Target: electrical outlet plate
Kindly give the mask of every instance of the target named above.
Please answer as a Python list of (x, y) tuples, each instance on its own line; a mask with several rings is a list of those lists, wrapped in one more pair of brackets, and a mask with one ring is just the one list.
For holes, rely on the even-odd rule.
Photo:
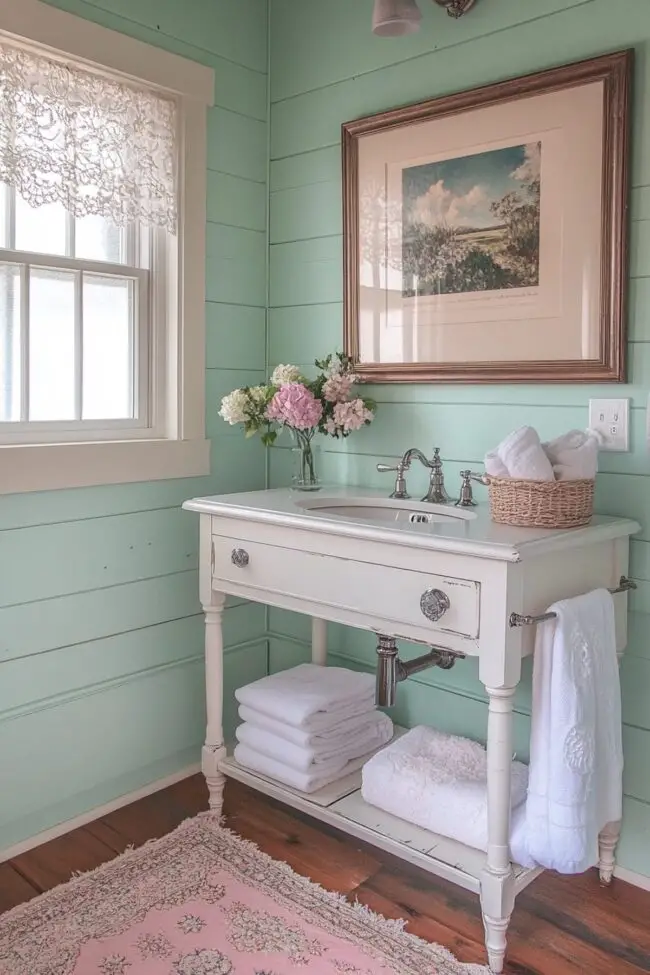
[(629, 451), (629, 399), (600, 399), (589, 401), (589, 427), (601, 433), (604, 442), (599, 449), (606, 451), (617, 451), (622, 452)]

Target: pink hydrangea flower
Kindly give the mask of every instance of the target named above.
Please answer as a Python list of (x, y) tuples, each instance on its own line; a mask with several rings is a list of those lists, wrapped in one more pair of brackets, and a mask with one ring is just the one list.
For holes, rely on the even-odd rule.
[(358, 398), (352, 401), (335, 404), (333, 412), (334, 423), (346, 433), (359, 429), (365, 424), (373, 419), (374, 415), (372, 411), (366, 408), (362, 399)]
[(274, 396), (266, 409), (266, 417), (299, 430), (309, 429), (315, 427), (321, 419), (323, 410), (321, 402), (301, 383), (291, 382), (282, 386)]
[(332, 374), (326, 381), (323, 387), (323, 396), (326, 401), (334, 403), (346, 401), (356, 377), (349, 374)]

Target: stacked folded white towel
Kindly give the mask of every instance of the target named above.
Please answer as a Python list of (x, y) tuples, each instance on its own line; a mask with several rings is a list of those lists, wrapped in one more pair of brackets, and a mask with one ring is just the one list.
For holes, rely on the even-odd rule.
[[(362, 772), (362, 795), (365, 801), (383, 810), (440, 835), (447, 836), (476, 849), (487, 850), (487, 757), (485, 748), (477, 742), (440, 732), (427, 726), (417, 726), (366, 762)], [(511, 780), (511, 805), (514, 825), (523, 816), (528, 780), (528, 767), (513, 760)]]
[(260, 679), (235, 691), (242, 723), (236, 730), (237, 743), (234, 755), (239, 764), (306, 793), (311, 793), (361, 768), (365, 761), (392, 738), (393, 726), (390, 718), (375, 709), (375, 677), (342, 668), (302, 664), (297, 667)]
[(494, 477), (507, 477), (542, 481), (588, 479), (594, 479), (598, 468), (598, 449), (602, 442), (601, 436), (597, 431), (589, 429), (585, 431), (573, 430), (551, 441), (542, 443), (536, 430), (529, 426), (524, 426), (510, 433), (494, 450), (487, 453), (485, 459), (486, 473)]

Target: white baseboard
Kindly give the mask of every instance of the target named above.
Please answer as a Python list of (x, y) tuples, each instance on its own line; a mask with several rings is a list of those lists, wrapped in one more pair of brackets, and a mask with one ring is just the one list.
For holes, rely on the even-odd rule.
[(128, 793), (100, 806), (95, 807), (80, 815), (62, 822), (51, 828), (41, 832), (13, 846), (0, 851), (0, 862), (8, 860), (58, 837), (75, 829), (83, 826), (129, 804), (168, 787), (200, 771), (200, 763), (193, 763), (185, 768), (163, 778), (154, 781), (137, 790)]
[(639, 874), (622, 867), (616, 865), (614, 869), (614, 876), (623, 881), (647, 891), (650, 891), (650, 877), (648, 876)]

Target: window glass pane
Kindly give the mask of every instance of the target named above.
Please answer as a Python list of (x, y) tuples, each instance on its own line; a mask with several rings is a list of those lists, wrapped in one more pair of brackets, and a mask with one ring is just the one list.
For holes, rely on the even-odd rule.
[(15, 245), (17, 249), (47, 254), (60, 255), (66, 255), (66, 212), (61, 204), (47, 204), (33, 209), (16, 193), (15, 228), (16, 238)]
[(84, 259), (119, 263), (124, 262), (122, 239), (125, 233), (104, 218), (99, 216), (93, 215), (75, 219), (75, 257)]
[(0, 183), (0, 246), (4, 248), (10, 248), (10, 243), (7, 235), (8, 211), (8, 187), (4, 184)]
[(74, 272), (51, 271), (32, 268), (30, 273), (29, 382), (29, 420), (74, 420), (75, 384), (74, 295)]
[(133, 360), (132, 349), (134, 294), (134, 281), (84, 273), (83, 285), (83, 419), (112, 419), (133, 417)]
[(20, 393), (21, 383), (20, 344), (20, 274), (18, 266), (0, 265), (0, 422), (15, 421), (20, 420)]

